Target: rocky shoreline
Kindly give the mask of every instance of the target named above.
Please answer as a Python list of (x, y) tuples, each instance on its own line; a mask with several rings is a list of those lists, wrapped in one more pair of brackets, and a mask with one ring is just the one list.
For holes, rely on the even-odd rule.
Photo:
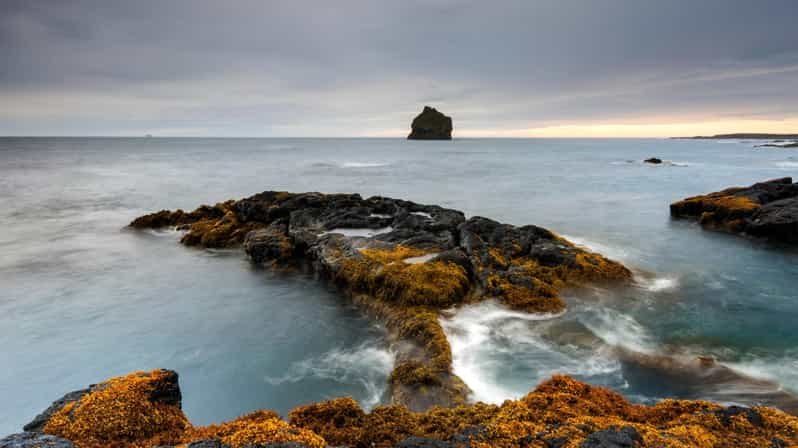
[(380, 406), (366, 414), (352, 398), (342, 398), (298, 407), (290, 411), (286, 419), (269, 410), (256, 411), (228, 422), (201, 427), (192, 426), (182, 411), (177, 372), (166, 370), (153, 370), (111, 379), (65, 395), (27, 425), (24, 432), (0, 439), (0, 448), (132, 448), (136, 447), (183, 448), (449, 448), (570, 447), (593, 448), (656, 447), (789, 447), (798, 444), (798, 419), (771, 408), (725, 407), (705, 401), (665, 400), (653, 406), (633, 405), (615, 392), (579, 382), (565, 376), (555, 376), (519, 400), (507, 400), (501, 406), (479, 403), (451, 408), (435, 407), (424, 412), (413, 412), (401, 405)]
[(244, 199), (200, 207), (192, 212), (166, 210), (140, 217), (130, 224), (135, 228), (175, 227), (186, 230), (181, 243), (191, 246), (220, 248), (242, 246), (254, 263), (277, 267), (307, 270), (334, 284), (364, 310), (384, 322), (397, 357), (389, 382), (393, 402), (403, 404), (417, 412), (436, 406), (454, 406), (466, 403), (469, 389), (452, 371), (451, 349), (439, 322), (439, 311), (456, 305), (494, 299), (514, 309), (530, 312), (558, 313), (564, 310), (565, 304), (559, 295), (561, 289), (592, 282), (624, 283), (631, 281), (631, 272), (620, 264), (579, 248), (548, 230), (532, 225), (517, 227), (481, 217), (466, 218), (461, 211), (385, 197), (364, 198), (355, 194), (292, 193), (268, 191)]
[(137, 218), (130, 225), (136, 229), (177, 228), (185, 232), (181, 240), (184, 245), (211, 248), (242, 247), (254, 263), (281, 269), (296, 269), (314, 273), (321, 280), (331, 282), (363, 310), (384, 322), (397, 359), (388, 384), (393, 403), (365, 413), (351, 397), (297, 407), (284, 419), (272, 411), (257, 411), (225, 423), (195, 428), (183, 414), (177, 373), (167, 370), (133, 373), (64, 395), (24, 428), (24, 432), (0, 440), (0, 448), (184, 447), (198, 448), (453, 447), (533, 447), (732, 446), (781, 447), (798, 445), (798, 419), (773, 408), (725, 407), (705, 401), (665, 400), (653, 406), (634, 405), (615, 392), (561, 376), (553, 377), (519, 400), (508, 400), (500, 406), (469, 402), (469, 388), (452, 370), (452, 352), (438, 319), (442, 309), (490, 299), (524, 312), (557, 313), (566, 309), (559, 292), (590, 283), (631, 284), (632, 273), (621, 264), (585, 250), (541, 227), (507, 225), (482, 217), (466, 218), (461, 211), (384, 197), (363, 198), (356, 194), (292, 193), (268, 191), (244, 199), (203, 206), (191, 212), (165, 210)]
[(748, 235), (786, 243), (798, 243), (798, 184), (792, 182), (792, 178), (788, 177), (757, 183), (748, 187), (735, 187), (712, 193), (687, 198), (669, 205), (672, 217), (697, 219), (704, 228), (726, 231), (731, 233)]

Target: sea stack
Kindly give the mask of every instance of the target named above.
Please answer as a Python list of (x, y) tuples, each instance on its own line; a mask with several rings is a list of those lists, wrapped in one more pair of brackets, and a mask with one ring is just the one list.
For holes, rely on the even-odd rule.
[(451, 140), (451, 135), (453, 127), (451, 117), (445, 115), (433, 107), (425, 106), (423, 110), (413, 121), (411, 125), (411, 132), (408, 136), (408, 139), (423, 140)]

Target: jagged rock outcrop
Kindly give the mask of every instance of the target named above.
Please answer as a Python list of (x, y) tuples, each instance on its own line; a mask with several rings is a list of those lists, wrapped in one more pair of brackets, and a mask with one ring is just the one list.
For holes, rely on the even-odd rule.
[(181, 395), (176, 372), (168, 370), (155, 370), (150, 372), (137, 372), (124, 377), (114, 378), (99, 384), (90, 385), (88, 388), (68, 393), (54, 402), (44, 411), (24, 426), (24, 430), (33, 433), (44, 433), (62, 437), (76, 443), (82, 448), (148, 441), (152, 446), (175, 441), (175, 435), (183, 432), (189, 425), (181, 409)]
[(788, 177), (758, 183), (748, 187), (736, 187), (700, 196), (691, 197), (670, 205), (671, 215), (678, 218), (697, 218), (703, 227), (759, 237), (781, 242), (798, 243), (798, 184), (792, 182), (792, 178)]
[[(351, 398), (342, 398), (299, 407), (291, 411), (286, 421), (272, 411), (260, 410), (224, 423), (195, 427), (189, 424), (176, 400), (155, 398), (164, 384), (169, 383), (167, 396), (180, 396), (176, 384), (162, 379), (171, 371), (155, 370), (111, 379), (90, 388), (77, 403), (78, 408), (56, 412), (43, 420), (42, 432), (27, 432), (0, 439), (0, 448), (176, 448), (458, 448), (573, 447), (596, 448), (657, 447), (689, 448), (702, 447), (785, 447), (798, 445), (798, 418), (770, 408), (725, 407), (705, 401), (665, 400), (651, 406), (631, 404), (620, 395), (603, 387), (593, 387), (565, 376), (555, 376), (518, 400), (506, 400), (501, 406), (478, 403), (450, 408), (435, 407), (425, 412), (413, 412), (401, 405), (380, 406), (367, 413)], [(148, 403), (151, 399), (162, 405), (157, 410)], [(174, 422), (163, 427), (162, 421)]]
[(187, 245), (207, 247), (228, 247), (242, 245), (254, 263), (283, 267), (288, 266), (309, 269), (336, 284), (365, 310), (385, 322), (398, 356), (389, 381), (393, 400), (419, 411), (437, 405), (450, 407), (465, 403), (470, 390), (451, 370), (451, 349), (438, 320), (439, 310), (463, 303), (494, 298), (515, 309), (531, 312), (560, 312), (566, 307), (558, 292), (565, 288), (592, 282), (625, 282), (631, 280), (631, 272), (620, 264), (579, 248), (545, 229), (533, 225), (516, 227), (481, 217), (466, 218), (461, 211), (385, 197), (363, 198), (356, 194), (293, 193), (268, 191), (241, 200), (200, 207), (191, 213), (162, 211), (138, 218), (130, 224), (137, 228), (173, 226), (187, 230), (181, 241)]
[(423, 140), (451, 140), (453, 127), (451, 117), (445, 115), (433, 107), (425, 106), (422, 112), (413, 119), (411, 126), (411, 132), (408, 136), (408, 139)]

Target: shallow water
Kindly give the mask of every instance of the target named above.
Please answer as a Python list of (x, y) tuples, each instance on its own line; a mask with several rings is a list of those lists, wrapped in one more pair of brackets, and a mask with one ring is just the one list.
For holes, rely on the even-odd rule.
[[(569, 312), (557, 317), (518, 315), (491, 303), (455, 311), (443, 321), (453, 343), (456, 370), (482, 400), (494, 402), (522, 395), (551, 374), (561, 372), (615, 388), (638, 401), (667, 397), (714, 397), (733, 392), (728, 384), (688, 387), (646, 360), (646, 356), (687, 360), (710, 355), (737, 372), (774, 381), (789, 391), (798, 392), (798, 251), (699, 229), (694, 223), (670, 220), (667, 204), (683, 197), (796, 173), (798, 150), (752, 148), (752, 143), (678, 140), (460, 140), (449, 142), (414, 142), (385, 139), (0, 139), (0, 314), (0, 394), (9, 405), (0, 408), (0, 434), (12, 433), (64, 392), (131, 370), (165, 367), (180, 371), (186, 413), (197, 424), (219, 421), (262, 407), (284, 412), (294, 405), (349, 393), (368, 406), (379, 402), (393, 358), (382, 343), (382, 331), (327, 287), (301, 275), (268, 273), (251, 267), (240, 251), (198, 251), (180, 246), (176, 232), (133, 232), (122, 229), (135, 216), (163, 208), (192, 209), (202, 203), (242, 197), (264, 190), (343, 192), (391, 196), (449, 207), (515, 224), (538, 223), (626, 264), (637, 271), (638, 286), (620, 290), (589, 289), (567, 293)], [(656, 167), (639, 163), (652, 155), (671, 162)]]

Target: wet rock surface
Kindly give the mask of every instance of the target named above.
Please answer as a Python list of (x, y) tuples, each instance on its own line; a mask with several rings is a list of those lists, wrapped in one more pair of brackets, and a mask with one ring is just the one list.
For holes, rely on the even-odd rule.
[(643, 439), (634, 427), (627, 426), (622, 428), (611, 428), (595, 432), (591, 434), (580, 444), (580, 448), (631, 448), (642, 445)]
[(453, 129), (451, 117), (445, 115), (433, 107), (425, 106), (422, 112), (413, 119), (411, 126), (411, 132), (407, 139), (424, 140), (451, 140), (451, 134)]
[(200, 207), (191, 213), (162, 211), (135, 219), (130, 226), (137, 228), (172, 226), (187, 230), (181, 241), (190, 246), (213, 247), (242, 246), (253, 262), (267, 266), (292, 267), (312, 271), (334, 283), (364, 309), (386, 323), (398, 358), (390, 378), (391, 397), (417, 412), (435, 406), (454, 406), (465, 403), (470, 390), (451, 370), (451, 350), (438, 320), (438, 310), (465, 303), (495, 298), (511, 308), (531, 312), (561, 312), (566, 307), (558, 292), (567, 287), (592, 282), (625, 282), (631, 279), (631, 272), (620, 264), (579, 248), (545, 229), (532, 225), (517, 227), (481, 217), (466, 218), (461, 211), (379, 196), (364, 199), (356, 194), (293, 193), (268, 191), (241, 200)]
[(65, 439), (50, 435), (33, 432), (23, 432), (25, 433), (14, 434), (0, 439), (0, 448), (77, 448), (73, 443)]
[(788, 177), (758, 183), (748, 187), (736, 187), (705, 195), (691, 197), (671, 204), (670, 209), (672, 217), (698, 219), (701, 225), (706, 228), (717, 229), (739, 234), (746, 234), (771, 240), (790, 243), (798, 243), (798, 184), (792, 182), (792, 178)]

